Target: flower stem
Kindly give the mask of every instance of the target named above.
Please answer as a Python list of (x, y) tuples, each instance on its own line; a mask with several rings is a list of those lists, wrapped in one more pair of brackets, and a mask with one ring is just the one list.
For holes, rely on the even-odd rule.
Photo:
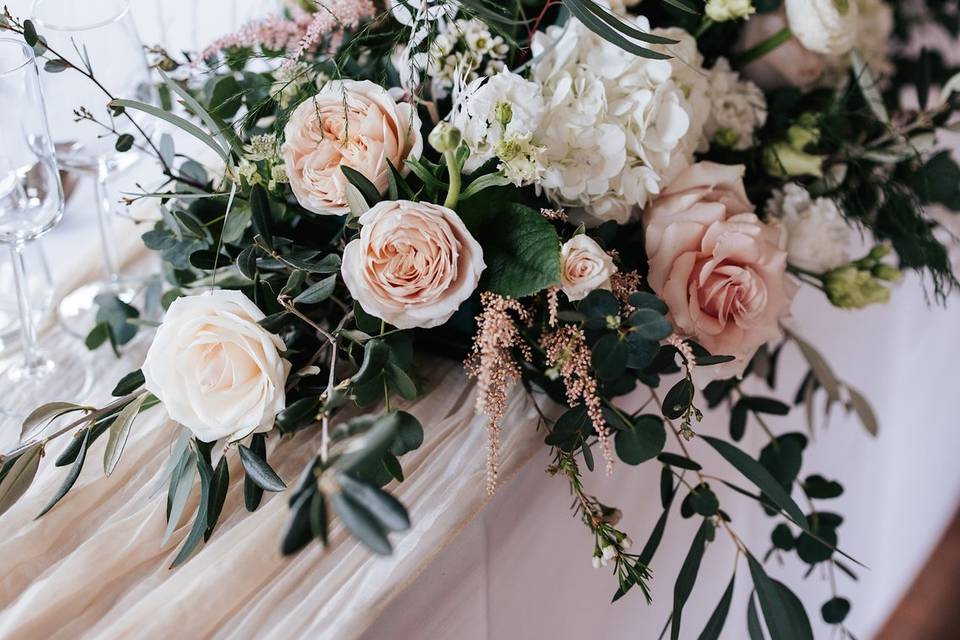
[(736, 56), (734, 67), (741, 68), (773, 51), (792, 38), (794, 36), (788, 26), (784, 28), (747, 50)]
[(446, 198), (444, 202), (444, 206), (450, 209), (455, 209), (460, 195), (461, 187), (461, 179), (460, 170), (456, 158), (456, 150), (449, 150), (444, 152), (444, 159), (447, 167), (449, 178), (449, 186)]

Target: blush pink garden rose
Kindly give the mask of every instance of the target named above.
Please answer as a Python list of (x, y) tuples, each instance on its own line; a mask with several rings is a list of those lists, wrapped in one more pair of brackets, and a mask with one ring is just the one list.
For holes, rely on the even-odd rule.
[(343, 252), (342, 276), (351, 294), (365, 311), (401, 329), (417, 327), (430, 328), (444, 324), (476, 288), (485, 266), (482, 249), (455, 212), (448, 208), (430, 203), (399, 200), (380, 202), (358, 218), (362, 228), (359, 236), (348, 244)]
[(704, 370), (706, 374), (718, 378), (740, 375), (760, 345), (781, 336), (779, 321), (787, 315), (797, 286), (786, 273), (785, 231), (778, 222), (765, 223), (756, 216), (743, 187), (744, 167), (702, 162), (685, 169), (648, 208), (644, 215), (645, 241), (649, 262), (649, 285), (666, 302), (677, 334), (694, 339), (713, 354), (734, 356), (736, 360)]
[(419, 118), (411, 105), (397, 102), (381, 87), (369, 81), (340, 80), (328, 82), (318, 94), (304, 101), (294, 110), (284, 130), (285, 140), (281, 150), (291, 187), (299, 203), (308, 210), (320, 214), (340, 215), (348, 212), (346, 192), (348, 182), (340, 167), (347, 166), (364, 175), (382, 194), (388, 187), (389, 160), (404, 176), (408, 171), (405, 162), (410, 157), (418, 158), (423, 147)]

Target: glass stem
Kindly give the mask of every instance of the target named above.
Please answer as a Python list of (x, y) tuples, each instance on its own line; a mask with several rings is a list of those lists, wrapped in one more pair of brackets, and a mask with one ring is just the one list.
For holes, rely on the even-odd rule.
[(116, 250), (113, 243), (112, 222), (112, 207), (107, 189), (108, 171), (105, 162), (100, 162), (96, 171), (95, 180), (95, 192), (98, 226), (102, 251), (103, 264), (107, 279), (111, 285), (116, 285), (120, 278), (117, 268)]
[(37, 344), (37, 336), (30, 305), (23, 251), (25, 245), (21, 242), (10, 245), (10, 252), (16, 291), (22, 343), (24, 366), (27, 371), (35, 371), (43, 366), (45, 359)]

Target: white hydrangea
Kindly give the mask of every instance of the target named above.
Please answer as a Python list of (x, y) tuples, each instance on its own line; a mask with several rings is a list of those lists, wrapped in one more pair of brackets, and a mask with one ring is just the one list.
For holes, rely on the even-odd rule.
[(834, 201), (824, 197), (814, 198), (801, 186), (791, 183), (774, 192), (767, 204), (767, 212), (782, 220), (787, 230), (787, 250), (789, 263), (797, 267), (817, 273), (824, 273), (850, 262), (849, 247), (851, 230)]
[(744, 150), (752, 147), (754, 132), (765, 124), (767, 117), (767, 105), (763, 91), (749, 80), (741, 80), (738, 73), (732, 70), (727, 59), (719, 58), (709, 73), (709, 87), (708, 96), (711, 107), (709, 117), (704, 128), (705, 139), (715, 144), (738, 150)]
[[(629, 53), (593, 33), (573, 18), (567, 26), (553, 26), (535, 35), (531, 47), (536, 60), (531, 78), (541, 86), (547, 109), (537, 140), (549, 140), (544, 157), (545, 170), (540, 184), (561, 207), (583, 207), (593, 218), (628, 223), (653, 195), (659, 193), (667, 175), (688, 165), (701, 140), (702, 128), (709, 113), (706, 84), (693, 38), (681, 30), (653, 31), (682, 41), (671, 49), (679, 54), (675, 60), (652, 60)], [(623, 17), (641, 31), (651, 31), (645, 17)]]
[[(519, 164), (518, 141), (529, 152), (536, 144), (531, 140), (540, 127), (547, 108), (538, 85), (508, 71), (504, 71), (489, 78), (478, 78), (455, 95), (451, 123), (460, 130), (464, 144), (469, 148), (470, 154), (464, 166), (465, 171), (472, 172), (495, 156)], [(510, 145), (500, 145), (506, 138), (514, 142)], [(507, 153), (511, 156), (507, 159), (500, 153)]]
[(497, 143), (495, 150), (496, 155), (501, 161), (498, 167), (502, 174), (516, 186), (536, 184), (541, 180), (544, 172), (543, 157), (547, 147), (538, 144), (533, 141), (531, 133), (516, 134), (510, 132)]

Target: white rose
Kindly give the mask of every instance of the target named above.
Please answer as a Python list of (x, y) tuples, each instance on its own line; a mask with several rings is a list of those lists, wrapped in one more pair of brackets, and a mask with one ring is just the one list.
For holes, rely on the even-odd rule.
[(290, 185), (299, 203), (313, 213), (340, 215), (348, 212), (346, 189), (348, 182), (340, 167), (347, 166), (361, 173), (383, 193), (388, 187), (389, 160), (404, 175), (408, 170), (404, 162), (411, 157), (418, 158), (423, 148), (419, 119), (412, 105), (396, 102), (385, 89), (369, 81), (338, 80), (328, 82), (318, 94), (304, 101), (292, 113), (284, 131), (285, 140), (281, 151)]
[(401, 329), (417, 327), (428, 328), (444, 324), (476, 288), (485, 265), (481, 248), (454, 211), (434, 203), (402, 201), (382, 201), (360, 216), (361, 231), (359, 236), (347, 245), (343, 253), (342, 276), (351, 294), (365, 311)]
[(786, 17), (791, 31), (808, 50), (829, 55), (841, 55), (849, 52), (855, 45), (857, 33), (858, 15), (858, 8), (855, 0), (785, 0)]
[(844, 265), (850, 261), (849, 248), (851, 230), (834, 201), (827, 198), (814, 198), (801, 186), (792, 183), (784, 186), (783, 190), (775, 191), (767, 204), (767, 212), (781, 219), (787, 230), (787, 250), (789, 263), (797, 267), (817, 273), (823, 273)]
[(283, 342), (258, 324), (265, 314), (238, 290), (214, 290), (198, 295), (179, 298), (172, 303), (149, 349), (142, 369), (147, 390), (160, 399), (171, 418), (185, 426), (201, 441), (210, 442), (227, 437), (236, 441), (252, 433), (269, 431), (273, 427), (275, 415), (285, 407), (285, 383), (291, 365), (279, 355), (285, 348)]
[(612, 275), (618, 271), (612, 259), (596, 241), (584, 234), (578, 234), (563, 244), (561, 251), (561, 287), (570, 301), (580, 300), (596, 289), (610, 289)]

